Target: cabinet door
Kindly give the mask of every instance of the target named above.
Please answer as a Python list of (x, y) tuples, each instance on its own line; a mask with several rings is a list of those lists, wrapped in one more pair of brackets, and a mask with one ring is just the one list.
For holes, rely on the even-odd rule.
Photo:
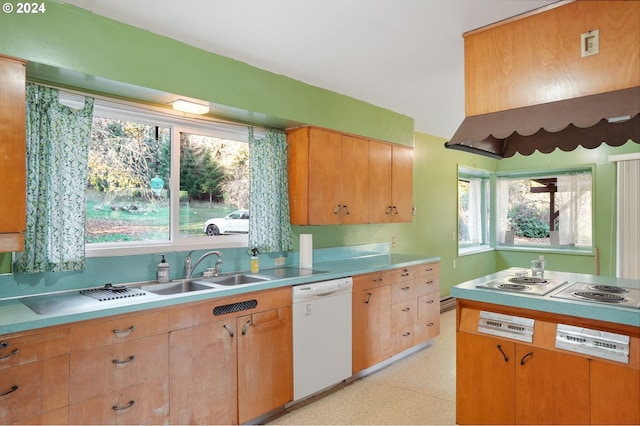
[(242, 424), (282, 406), (291, 401), (293, 397), (293, 375), (292, 330), (290, 305), (267, 311), (239, 317), (237, 321), (238, 333), (238, 421)]
[(589, 360), (582, 357), (534, 347), (517, 343), (515, 357), (516, 381), (515, 392), (517, 396), (516, 407), (516, 424), (588, 424), (590, 420), (589, 375)]
[(386, 223), (391, 221), (392, 206), (391, 204), (392, 194), (391, 178), (392, 168), (392, 146), (388, 144), (375, 141), (370, 141), (369, 154), (369, 171), (370, 177), (369, 188), (369, 223)]
[(514, 374), (515, 352), (515, 344), (501, 339), (457, 331), (456, 336), (456, 346), (457, 350), (456, 365), (456, 424), (515, 424), (515, 383)]
[(342, 205), (341, 214), (341, 223), (346, 224), (361, 224), (369, 222), (369, 140), (343, 135), (342, 138), (342, 159), (339, 167), (341, 171), (341, 201)]
[(375, 288), (365, 289), (353, 294), (353, 303), (358, 305), (353, 313), (360, 318), (354, 318), (353, 329), (354, 336), (353, 361), (353, 370), (354, 374), (385, 360), (392, 355), (391, 318), (391, 293), (390, 284)]
[(412, 183), (413, 179), (413, 149), (395, 145), (392, 148), (392, 204), (393, 208), (392, 217), (393, 222), (411, 222), (413, 213), (413, 187)]
[(640, 424), (640, 371), (626, 366), (597, 360), (590, 360), (591, 424)]
[(320, 129), (310, 128), (309, 157), (309, 201), (309, 224), (316, 225), (340, 224), (341, 199), (341, 186), (343, 170), (341, 166), (342, 147), (342, 138), (341, 134)]
[(25, 90), (26, 79), (25, 63), (0, 56), (0, 178), (2, 182), (2, 197), (0, 197), (0, 251), (22, 251), (24, 247), (24, 240), (23, 233), (26, 228), (26, 163)]
[(171, 424), (237, 424), (237, 349), (236, 342), (237, 332), (235, 319), (228, 321), (219, 321), (170, 332), (170, 414)]

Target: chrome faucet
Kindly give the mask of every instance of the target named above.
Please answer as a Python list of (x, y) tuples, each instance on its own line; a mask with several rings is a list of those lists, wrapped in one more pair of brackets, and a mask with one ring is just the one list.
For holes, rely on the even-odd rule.
[(210, 251), (205, 253), (192, 264), (191, 254), (196, 250), (191, 250), (185, 259), (184, 266), (184, 279), (192, 279), (192, 273), (199, 264), (207, 257), (214, 254), (218, 256), (215, 266), (214, 276), (219, 276), (220, 268), (222, 264), (222, 260), (223, 254), (218, 251)]

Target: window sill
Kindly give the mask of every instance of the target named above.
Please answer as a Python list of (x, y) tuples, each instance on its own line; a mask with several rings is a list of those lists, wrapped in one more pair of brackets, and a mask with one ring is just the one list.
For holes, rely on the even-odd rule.
[(498, 251), (512, 251), (546, 253), (554, 254), (577, 255), (591, 256), (595, 254), (592, 248), (573, 248), (551, 247), (525, 246), (501, 245), (496, 245), (495, 249)]
[(493, 248), (487, 244), (483, 245), (475, 246), (460, 248), (458, 250), (458, 257), (463, 256), (481, 253), (492, 251), (495, 249)]
[(248, 238), (246, 234), (244, 235), (225, 235), (214, 237), (206, 237), (186, 239), (179, 242), (136, 243), (124, 244), (110, 243), (88, 245), (85, 250), (85, 254), (86, 258), (112, 257), (134, 255), (163, 253), (196, 250), (204, 250), (248, 247)]

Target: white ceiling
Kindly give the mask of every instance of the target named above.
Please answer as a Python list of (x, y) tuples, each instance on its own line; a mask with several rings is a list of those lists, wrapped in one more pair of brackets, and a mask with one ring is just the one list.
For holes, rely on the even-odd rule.
[(464, 118), (464, 82), (463, 33), (552, 3), (557, 0), (180, 0), (63, 0), (68, 3), (107, 17), (279, 74), (371, 103), (414, 118), (416, 130), (447, 138), (451, 137)]

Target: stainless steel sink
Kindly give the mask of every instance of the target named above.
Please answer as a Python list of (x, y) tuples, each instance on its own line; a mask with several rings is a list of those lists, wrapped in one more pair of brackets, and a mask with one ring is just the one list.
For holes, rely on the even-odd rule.
[(159, 295), (169, 295), (206, 290), (210, 290), (215, 287), (210, 284), (206, 284), (190, 280), (185, 280), (178, 282), (173, 282), (158, 284), (153, 284), (141, 286), (141, 290), (150, 292)]
[(260, 276), (243, 274), (241, 273), (239, 274), (227, 275), (215, 277), (199, 279), (193, 282), (198, 284), (213, 285), (217, 285), (230, 286), (254, 283), (271, 280), (269, 279), (271, 278)]

